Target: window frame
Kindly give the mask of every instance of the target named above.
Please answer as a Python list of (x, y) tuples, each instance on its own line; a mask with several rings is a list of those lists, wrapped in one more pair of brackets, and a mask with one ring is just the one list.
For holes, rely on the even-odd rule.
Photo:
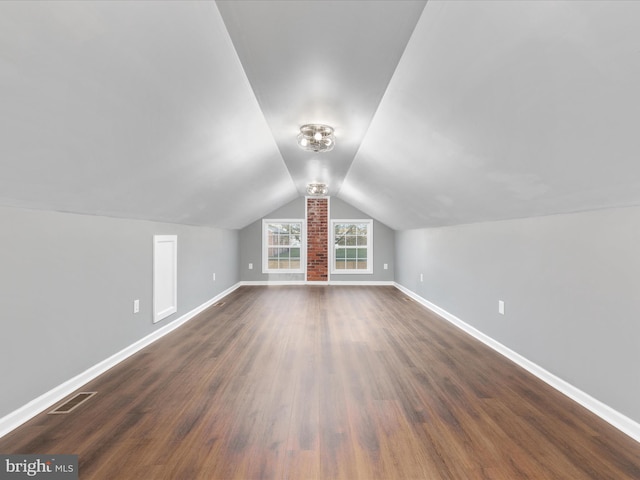
[[(296, 273), (304, 274), (306, 270), (306, 222), (302, 219), (262, 219), (262, 273), (267, 274), (289, 274)], [(300, 224), (301, 229), (300, 236), (300, 264), (298, 268), (269, 268), (269, 246), (268, 238), (269, 226), (274, 224)], [(287, 245), (287, 248), (291, 249), (291, 245)]]
[[(331, 219), (330, 226), (330, 248), (331, 274), (341, 275), (348, 274), (373, 274), (373, 231), (374, 223), (373, 219)], [(367, 252), (367, 269), (336, 269), (336, 252), (337, 248), (336, 243), (336, 225), (341, 224), (367, 224), (367, 242), (366, 246), (358, 245), (352, 247), (358, 249), (366, 248)]]

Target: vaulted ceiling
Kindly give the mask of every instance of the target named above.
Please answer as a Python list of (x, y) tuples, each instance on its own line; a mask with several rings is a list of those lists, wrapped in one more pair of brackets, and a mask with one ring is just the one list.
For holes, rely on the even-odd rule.
[[(640, 100), (640, 2), (436, 1), (221, 1), (214, 2), (0, 2), (0, 205), (54, 210), (239, 229), (305, 193), (307, 182), (327, 182), (331, 193), (390, 226), (399, 229), (458, 224), (640, 204), (640, 136), (636, 132)], [(304, 123), (327, 123), (336, 129), (336, 148), (318, 155), (300, 150), (295, 143), (298, 129)]]

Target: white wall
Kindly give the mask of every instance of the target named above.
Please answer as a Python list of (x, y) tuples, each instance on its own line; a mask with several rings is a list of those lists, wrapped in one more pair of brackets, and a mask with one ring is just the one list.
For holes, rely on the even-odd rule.
[[(242, 281), (259, 282), (275, 281), (296, 282), (304, 282), (305, 274), (262, 274), (262, 218), (240, 230), (239, 274)], [(374, 219), (374, 225), (373, 262), (374, 268), (373, 274), (333, 275), (329, 276), (331, 281), (366, 282), (392, 282), (394, 278), (394, 231), (385, 225)], [(331, 196), (329, 204), (329, 213), (330, 219), (367, 219), (371, 217), (352, 206), (337, 198)], [(278, 219), (305, 219), (305, 198), (300, 197), (264, 217)], [(253, 270), (248, 269), (248, 263), (253, 263)], [(382, 269), (386, 262), (388, 270)]]
[[(640, 234), (640, 207), (634, 207), (439, 228), (402, 231), (396, 233), (396, 282), (443, 309), (541, 367), (633, 420), (640, 422)], [(505, 315), (498, 315), (498, 300), (505, 301)], [(425, 281), (418, 280), (422, 272)]]
[[(0, 418), (61, 384), (209, 300), (237, 283), (238, 231), (142, 221), (0, 207), (0, 364), (2, 383), (0, 398)], [(154, 234), (176, 234), (178, 238), (178, 312), (154, 325), (152, 321), (152, 240)], [(133, 299), (140, 299), (140, 313), (133, 315)], [(211, 277), (216, 272), (216, 283)]]

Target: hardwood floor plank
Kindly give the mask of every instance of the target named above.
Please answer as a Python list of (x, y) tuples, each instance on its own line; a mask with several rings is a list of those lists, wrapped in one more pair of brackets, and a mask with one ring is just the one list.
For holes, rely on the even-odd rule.
[(83, 387), (82, 391), (99, 392), (68, 415), (39, 415), (0, 440), (1, 453), (78, 453), (80, 478), (102, 480), (225, 479), (537, 479), (640, 479), (640, 445), (532, 375), (414, 302), (393, 287), (282, 286), (278, 287), (242, 287), (227, 297), (223, 306), (213, 307)]

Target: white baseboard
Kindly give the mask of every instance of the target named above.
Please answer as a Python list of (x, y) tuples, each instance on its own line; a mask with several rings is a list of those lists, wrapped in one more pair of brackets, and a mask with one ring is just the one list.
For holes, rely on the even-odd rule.
[(396, 284), (392, 281), (336, 281), (332, 280), (326, 281), (276, 281), (266, 280), (268, 281), (244, 281), (240, 282), (240, 285), (245, 286), (261, 286), (294, 285), (333, 285), (338, 286), (342, 285), (361, 286), (393, 286)]
[(398, 283), (394, 283), (395, 287), (419, 303), (496, 351), (506, 357), (562, 393), (586, 408), (616, 428), (640, 443), (640, 424), (629, 418), (562, 379), (556, 376), (473, 327), (464, 322), (452, 314), (425, 299)]
[[(0, 438), (35, 416), (58, 402), (82, 386), (135, 353), (182, 325), (241, 286), (246, 285), (305, 285), (309, 282), (244, 282), (238, 283), (182, 316), (83, 372), (26, 404), (20, 408), (0, 419)], [(583, 406), (635, 440), (640, 442), (640, 425), (636, 422), (563, 380), (469, 325), (450, 313), (416, 294), (402, 285), (392, 282), (331, 282), (332, 285), (392, 285), (427, 308), (511, 360), (559, 391)]]
[(206, 302), (120, 351), (38, 397), (23, 406), (0, 419), (0, 438), (43, 411), (49, 408), (73, 392), (132, 355), (187, 322), (210, 306), (231, 293), (239, 287), (239, 282)]

